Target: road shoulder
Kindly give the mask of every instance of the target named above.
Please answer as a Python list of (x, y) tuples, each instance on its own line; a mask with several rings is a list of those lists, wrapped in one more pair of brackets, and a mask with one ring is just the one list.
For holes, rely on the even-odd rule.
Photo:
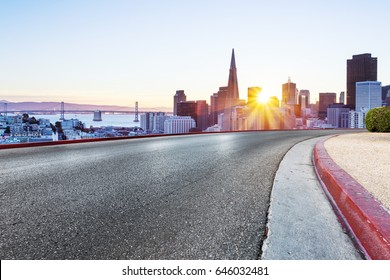
[(267, 237), (263, 244), (261, 258), (267, 260), (317, 260), (362, 259), (348, 236), (343, 230), (316, 176), (312, 161), (312, 153), (315, 143), (327, 137), (320, 137), (301, 142), (288, 151), (281, 162), (275, 177), (271, 196), (267, 227)]

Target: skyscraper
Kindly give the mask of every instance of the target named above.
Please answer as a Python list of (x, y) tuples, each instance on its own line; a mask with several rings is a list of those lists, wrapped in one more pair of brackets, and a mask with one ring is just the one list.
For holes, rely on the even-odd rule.
[(177, 103), (177, 116), (190, 116), (196, 123), (197, 117), (197, 105), (195, 101), (187, 101), (183, 102)]
[(213, 94), (210, 98), (210, 126), (217, 124), (218, 124), (218, 115), (224, 113), (226, 100), (227, 92), (228, 87), (224, 86), (225, 87), (219, 87), (219, 91), (218, 92)]
[(301, 90), (299, 91), (298, 100), (298, 104), (299, 104), (301, 109), (305, 108), (309, 108), (310, 100), (310, 91), (308, 90)]
[(367, 82), (357, 82), (356, 85), (356, 111), (359, 112), (366, 112), (371, 109), (374, 108), (381, 107), (382, 105), (382, 91), (381, 82), (365, 81)]
[(319, 108), (318, 117), (321, 119), (325, 119), (327, 116), (327, 109), (330, 104), (336, 103), (336, 93), (319, 93)]
[(237, 70), (236, 66), (234, 49), (232, 49), (232, 53), (230, 66), (228, 82), (227, 93), (225, 104), (223, 119), (223, 126), (222, 128), (224, 131), (228, 131), (232, 130), (231, 121), (232, 112), (232, 108), (233, 106), (237, 106), (239, 103), (239, 93), (238, 89)]
[(339, 99), (339, 103), (344, 103), (345, 105), (345, 93), (343, 90), (341, 93), (340, 91)]
[(174, 96), (174, 107), (173, 105), (174, 109), (174, 115), (177, 115), (177, 104), (181, 102), (185, 102), (186, 100), (186, 96), (184, 92), (184, 90), (177, 90), (175, 95)]
[(208, 107), (209, 107), (206, 101), (207, 100), (200, 100), (198, 101), (189, 101), (181, 102), (177, 104), (177, 116), (190, 116), (196, 123), (196, 127), (200, 130), (205, 130), (208, 126)]
[(207, 100), (199, 100), (195, 102), (197, 106), (196, 110), (197, 116), (196, 123), (198, 128), (203, 131), (203, 130), (207, 129), (208, 125), (208, 115), (209, 107), (206, 101)]
[(291, 82), (291, 79), (289, 78), (287, 83), (283, 84), (282, 87), (282, 105), (293, 105), (297, 104), (296, 91), (296, 84)]
[(249, 87), (248, 90), (248, 100), (247, 105), (248, 103), (248, 107), (252, 108), (251, 109), (256, 107), (258, 103), (258, 97), (262, 90), (262, 88), (260, 87)]
[(356, 82), (369, 81), (377, 81), (377, 57), (371, 57), (371, 54), (365, 53), (366, 54), (353, 55), (352, 59), (348, 59), (347, 62), (347, 105), (351, 105), (354, 110), (356, 106)]

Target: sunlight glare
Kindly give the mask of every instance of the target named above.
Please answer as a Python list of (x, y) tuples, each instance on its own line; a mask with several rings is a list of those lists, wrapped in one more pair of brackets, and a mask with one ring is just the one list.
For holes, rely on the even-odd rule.
[(257, 97), (257, 102), (261, 104), (265, 104), (269, 103), (270, 100), (270, 96), (267, 94), (263, 93), (259, 93), (259, 95)]

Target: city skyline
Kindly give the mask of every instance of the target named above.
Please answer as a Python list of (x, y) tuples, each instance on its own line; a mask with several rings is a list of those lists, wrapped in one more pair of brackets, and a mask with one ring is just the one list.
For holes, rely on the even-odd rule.
[(0, 34), (2, 41), (0, 48), (0, 98), (13, 102), (28, 101), (59, 101), (81, 103), (131, 106), (138, 100), (140, 108), (160, 106), (172, 107), (172, 95), (178, 90), (184, 90), (189, 100), (210, 100), (210, 96), (227, 83), (226, 72), (232, 47), (235, 51), (240, 98), (246, 100), (248, 87), (261, 87), (265, 95), (282, 97), (282, 85), (287, 82), (289, 76), (299, 90), (306, 89), (310, 91), (311, 102), (318, 101), (319, 92), (346, 92), (346, 61), (356, 54), (369, 53), (378, 58), (378, 79), (384, 86), (390, 83), (390, 55), (387, 51), (390, 44), (385, 38), (386, 30), (386, 11), (390, 9), (390, 4), (373, 0), (371, 9), (357, 1), (314, 3), (307, 1), (296, 1), (292, 4), (285, 1), (270, 2), (258, 1), (212, 1), (199, 1), (188, 3), (176, 1), (106, 1), (68, 1), (64, 3), (52, 3), (48, 1), (5, 1), (0, 4)]

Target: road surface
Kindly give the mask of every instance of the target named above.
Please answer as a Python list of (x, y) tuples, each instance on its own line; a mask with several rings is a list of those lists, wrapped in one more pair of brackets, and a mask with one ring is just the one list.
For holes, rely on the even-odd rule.
[(0, 173), (0, 259), (6, 259), (259, 259), (265, 228), (270, 194), (275, 173), (284, 154), (295, 144), (305, 139), (342, 132), (330, 130), (292, 131), (209, 134), (125, 140), (5, 150), (0, 151), (1, 168)]

